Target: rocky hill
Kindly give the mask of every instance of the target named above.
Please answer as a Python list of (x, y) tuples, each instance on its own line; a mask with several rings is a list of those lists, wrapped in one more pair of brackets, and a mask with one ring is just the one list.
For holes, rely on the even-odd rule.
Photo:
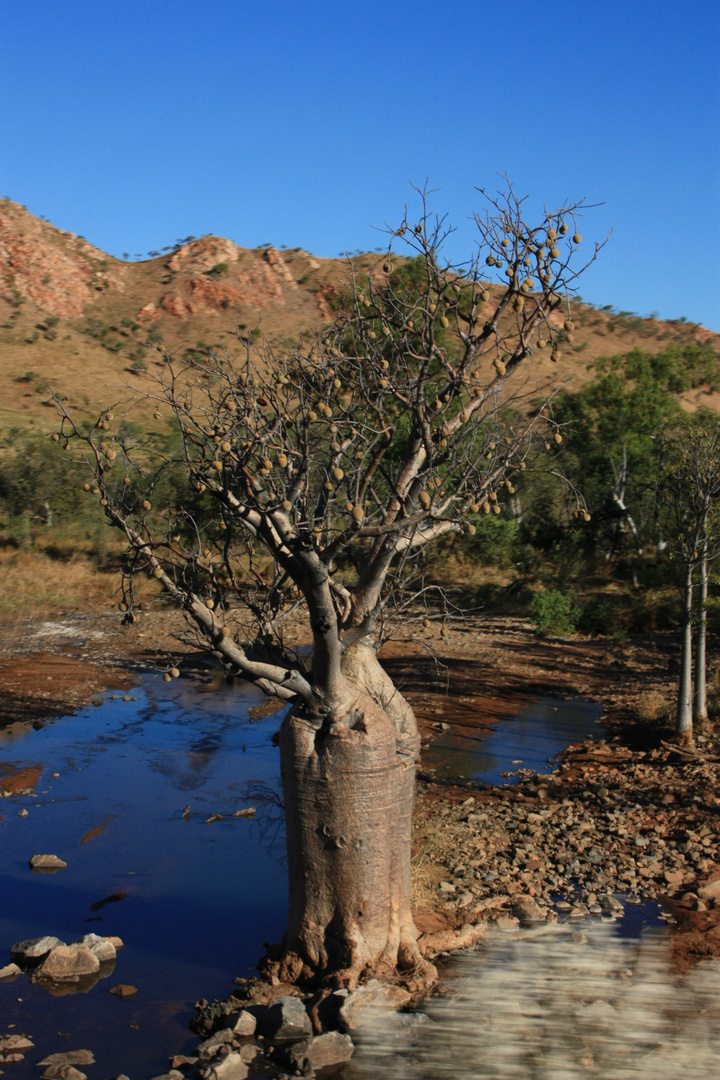
[[(329, 302), (348, 270), (344, 259), (319, 259), (300, 249), (245, 249), (222, 237), (204, 236), (140, 262), (123, 262), (95, 248), (82, 237), (62, 231), (9, 200), (0, 200), (0, 439), (14, 429), (48, 430), (54, 425), (48, 399), (50, 388), (67, 396), (76, 410), (90, 414), (133, 395), (161, 361), (161, 351), (214, 350), (240, 354), (238, 335), (258, 331), (274, 341), (295, 337), (332, 318)], [(551, 373), (556, 382), (572, 378), (578, 386), (588, 377), (588, 368), (598, 356), (622, 352), (638, 346), (655, 353), (673, 343), (709, 343), (720, 356), (720, 336), (694, 324), (647, 319), (609, 309), (599, 310), (579, 302), (572, 306), (576, 329), (573, 349)], [(720, 395), (707, 386), (693, 391), (686, 401), (690, 410), (701, 403), (720, 409)], [(548, 360), (538, 361), (536, 375), (541, 378), (551, 375)], [(355, 261), (370, 268), (378, 257), (368, 254)]]

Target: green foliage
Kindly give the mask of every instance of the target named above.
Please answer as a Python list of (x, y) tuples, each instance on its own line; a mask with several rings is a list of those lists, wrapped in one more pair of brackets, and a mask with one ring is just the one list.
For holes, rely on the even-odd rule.
[(564, 637), (569, 636), (575, 632), (579, 611), (569, 594), (556, 590), (550, 590), (543, 592), (536, 593), (531, 604), (530, 617), (536, 625), (538, 635), (546, 637)]
[(229, 274), (229, 265), (224, 262), (216, 263), (210, 270), (206, 271), (206, 275), (215, 278), (219, 278)]

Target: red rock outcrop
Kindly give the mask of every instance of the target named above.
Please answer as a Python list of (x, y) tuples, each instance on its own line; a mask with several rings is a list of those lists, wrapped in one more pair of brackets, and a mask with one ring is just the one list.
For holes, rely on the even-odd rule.
[(168, 268), (174, 271), (205, 272), (222, 263), (232, 263), (238, 260), (239, 255), (237, 246), (231, 240), (210, 235), (183, 245), (173, 253), (167, 264)]
[(5, 200), (0, 202), (0, 291), (8, 299), (29, 299), (50, 314), (71, 318), (81, 315), (85, 306), (100, 292), (110, 289), (123, 289), (127, 268), (73, 234), (65, 233), (34, 217), (18, 204)]

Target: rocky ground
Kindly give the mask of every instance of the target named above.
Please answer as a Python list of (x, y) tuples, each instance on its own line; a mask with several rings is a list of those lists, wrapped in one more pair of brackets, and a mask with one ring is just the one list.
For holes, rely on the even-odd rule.
[[(606, 640), (539, 641), (523, 620), (474, 619), (443, 640), (434, 628), (388, 641), (382, 654), (386, 667), (416, 709), (426, 749), (447, 726), (467, 734), (516, 709), (538, 693), (590, 698), (605, 706), (604, 725), (595, 738), (569, 747), (553, 773), (520, 772), (514, 785), (453, 786), (441, 783), (428, 768), (421, 771), (415, 820), (414, 885), (416, 916), (427, 953), (436, 954), (476, 942), (494, 928), (512, 933), (522, 927), (549, 925), (564, 916), (613, 920), (625, 905), (658, 898), (674, 928), (673, 963), (678, 974), (720, 951), (720, 745), (713, 729), (699, 736), (695, 753), (674, 748), (662, 720), (663, 704), (672, 699), (671, 669), (677, 642), (660, 634), (615, 646)], [(171, 664), (191, 665), (194, 653), (177, 615), (150, 612), (131, 628), (114, 617), (14, 625), (0, 635), (0, 689), (4, 704), (2, 725), (29, 724), (40, 715), (59, 714), (83, 703), (109, 685), (126, 686), (138, 664), (165, 669)], [(172, 1060), (176, 1080), (197, 1068), (206, 1080), (231, 1080), (266, 1067), (273, 1073), (308, 1071), (348, 1059), (356, 1010), (388, 1003), (397, 1008), (412, 1000), (406, 989), (372, 987), (349, 1005), (343, 994), (305, 1000), (295, 1056), (285, 1054), (283, 1037), (269, 1031), (274, 1017), (301, 1006), (294, 987), (241, 985), (227, 1003), (200, 1003), (196, 1029), (203, 1042), (193, 1060)], [(78, 1080), (77, 1063), (53, 1063), (42, 1074)], [(21, 1048), (2, 1044), (0, 1053), (19, 1054)], [(249, 1031), (250, 1015), (263, 1038)]]

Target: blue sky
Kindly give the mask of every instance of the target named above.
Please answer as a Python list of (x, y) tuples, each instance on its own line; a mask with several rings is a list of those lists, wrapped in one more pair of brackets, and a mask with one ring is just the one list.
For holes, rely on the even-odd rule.
[(588, 240), (614, 236), (579, 288), (586, 300), (644, 314), (689, 318), (720, 331), (720, 76), (717, 59), (720, 13), (717, 1), (556, 0), (430, 3), (425, 0), (302, 1), (178, 0), (0, 0), (0, 192), (115, 255), (146, 253), (190, 234), (218, 233), (249, 247), (269, 242), (329, 256), (386, 242), (373, 227), (399, 223), (405, 202), (414, 203), (410, 182), (439, 188), (433, 203), (457, 225), (447, 255), (466, 258), (474, 238), (469, 213), (482, 205), (476, 186), (496, 190), (505, 172), (534, 209), (583, 198), (605, 204), (588, 213), (581, 230)]

